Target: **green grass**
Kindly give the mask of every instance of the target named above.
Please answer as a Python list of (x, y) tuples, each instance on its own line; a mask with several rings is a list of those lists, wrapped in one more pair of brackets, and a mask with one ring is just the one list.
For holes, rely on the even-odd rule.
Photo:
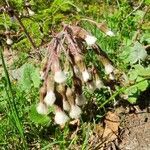
[[(49, 110), (50, 115), (46, 116), (37, 115), (35, 108), (36, 105), (39, 100), (39, 88), (41, 84), (38, 77), (39, 65), (35, 59), (35, 55), (29, 54), (29, 51), (33, 51), (30, 43), (23, 32), (17, 37), (13, 37), (14, 44), (12, 46), (12, 51), (16, 52), (19, 58), (15, 60), (10, 67), (4, 57), (3, 47), (5, 47), (5, 37), (0, 37), (2, 44), (0, 47), (0, 53), (2, 73), (0, 73), (0, 136), (0, 145), (1, 149), (39, 149), (43, 150), (54, 149), (59, 149), (63, 150), (76, 148), (86, 150), (89, 148), (89, 138), (95, 124), (100, 123), (107, 110), (107, 106), (113, 107), (114, 98), (117, 102), (117, 96), (121, 93), (129, 93), (129, 102), (134, 104), (142, 91), (145, 91), (150, 85), (149, 79), (150, 77), (149, 71), (150, 67), (148, 62), (149, 58), (144, 59), (140, 56), (136, 62), (137, 55), (130, 55), (133, 54), (139, 54), (138, 49), (142, 49), (143, 46), (150, 44), (149, 29), (149, 21), (150, 17), (149, 13), (146, 13), (149, 1), (131, 1), (131, 5), (127, 0), (119, 1), (118, 0), (114, 1), (83, 1), (73, 0), (62, 4), (62, 0), (55, 0), (55, 2), (48, 2), (44, 0), (40, 0), (40, 2), (33, 2), (32, 9), (35, 11), (36, 15), (30, 18), (24, 18), (22, 20), (27, 30), (37, 46), (39, 47), (41, 40), (44, 44), (51, 40), (50, 31), (51, 30), (57, 31), (61, 29), (60, 22), (63, 21), (69, 23), (79, 22), (79, 25), (90, 32), (97, 37), (97, 42), (102, 49), (104, 50), (115, 65), (118, 70), (125, 73), (133, 83), (131, 83), (127, 86), (116, 85), (112, 95), (108, 92), (107, 88), (102, 90), (96, 91), (93, 95), (88, 91), (84, 91), (90, 104), (92, 98), (96, 96), (96, 100), (93, 100), (98, 109), (95, 115), (92, 119), (85, 116), (88, 108), (85, 108), (85, 112), (81, 119), (79, 130), (72, 139), (70, 138), (74, 131), (69, 125), (66, 125), (64, 129), (54, 124), (52, 109)], [(86, 21), (83, 21), (82, 18), (89, 18), (99, 22), (106, 21), (108, 25), (116, 35), (115, 37), (110, 37), (106, 36), (101, 32), (92, 24)], [(0, 14), (0, 35), (5, 32), (4, 21), (9, 30), (18, 31), (19, 29), (19, 25), (17, 21), (11, 22), (8, 15), (6, 15), (6, 20), (3, 20), (3, 14)], [(13, 81), (9, 73), (12, 68), (16, 69), (23, 66), (23, 71), (21, 71), (22, 75), (20, 81)], [(17, 1), (13, 0), (18, 5), (14, 5), (16, 10), (21, 11), (23, 10), (22, 4)], [(88, 53), (87, 58), (87, 62), (92, 59), (97, 64), (92, 54)], [(139, 28), (140, 32), (135, 40), (134, 38), (137, 34)], [(106, 78), (102, 69), (102, 75), (106, 80)], [(41, 1), (42, 7), (38, 6)], [(143, 19), (142, 25), (139, 23)], [(144, 50), (140, 54), (142, 57)], [(59, 7), (55, 5), (59, 3)], [(99, 64), (98, 68), (102, 68)]]

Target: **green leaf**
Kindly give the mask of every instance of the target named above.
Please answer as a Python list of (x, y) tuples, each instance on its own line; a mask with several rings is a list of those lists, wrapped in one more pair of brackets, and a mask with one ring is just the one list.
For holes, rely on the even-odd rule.
[(133, 64), (137, 62), (137, 61), (144, 60), (146, 58), (147, 54), (146, 50), (144, 48), (139, 42), (135, 42), (134, 47), (131, 49), (129, 57), (130, 63), (131, 64)]
[(135, 67), (134, 68), (137, 73), (139, 76), (144, 76), (142, 77), (147, 76), (147, 77), (150, 76), (150, 66), (149, 66), (146, 68), (145, 69), (142, 65), (138, 64), (133, 66)]
[(129, 80), (133, 81), (137, 79), (138, 75), (138, 70), (134, 70), (136, 69), (132, 70), (129, 72)]
[(135, 104), (137, 100), (137, 98), (135, 97), (129, 97), (128, 100), (131, 104)]
[(19, 83), (21, 84), (22, 88), (22, 89), (29, 90), (30, 90), (33, 85), (35, 88), (38, 88), (40, 84), (40, 79), (38, 69), (37, 69), (31, 64), (25, 64), (21, 67), (23, 67), (22, 72), (21, 78)]
[(145, 4), (149, 5), (150, 4), (150, 0), (145, 0)]
[[(138, 84), (137, 86), (138, 90), (143, 91), (145, 91), (147, 89), (148, 85), (149, 85), (147, 80), (143, 81), (139, 83)], [(138, 79), (137, 78), (137, 80), (138, 80)]]
[(119, 59), (120, 57), (125, 64), (126, 64), (130, 62), (129, 58), (131, 49), (132, 48), (129, 44), (128, 46), (123, 46), (122, 51), (119, 55)]
[(30, 89), (32, 85), (32, 81), (31, 76), (32, 70), (34, 69), (32, 65), (28, 64), (24, 64), (26, 65), (23, 65), (23, 69), (20, 82), (22, 86), (23, 89)]
[(145, 77), (150, 77), (150, 66), (147, 68), (142, 69), (144, 70), (139, 71), (139, 75)]
[(50, 123), (51, 121), (50, 117), (46, 115), (42, 115), (38, 114), (36, 110), (36, 106), (34, 105), (32, 105), (29, 110), (28, 116), (31, 121), (37, 124), (46, 125)]
[(135, 13), (135, 15), (139, 16), (138, 17), (142, 18), (145, 13), (145, 12), (141, 10), (137, 10)]
[(144, 33), (140, 40), (142, 42), (146, 41), (149, 45), (150, 43), (150, 33)]
[(131, 87), (127, 88), (124, 92), (125, 94), (130, 95), (136, 94), (138, 90), (137, 87)]
[(31, 73), (31, 78), (33, 82), (34, 87), (37, 88), (39, 87), (41, 82), (40, 78), (39, 71), (40, 70), (36, 69)]

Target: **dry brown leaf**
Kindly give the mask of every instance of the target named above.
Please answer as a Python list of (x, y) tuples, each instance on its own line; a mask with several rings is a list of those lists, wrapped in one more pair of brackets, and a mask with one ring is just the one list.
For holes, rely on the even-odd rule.
[(95, 124), (94, 127), (93, 132), (96, 133), (99, 137), (103, 137), (102, 136), (104, 132), (104, 129), (102, 125), (100, 124)]
[(104, 121), (105, 123), (105, 127), (103, 135), (103, 138), (109, 142), (113, 141), (117, 138), (118, 132), (118, 130), (120, 122), (119, 116), (116, 116), (118, 115), (112, 112), (108, 112), (106, 116)]

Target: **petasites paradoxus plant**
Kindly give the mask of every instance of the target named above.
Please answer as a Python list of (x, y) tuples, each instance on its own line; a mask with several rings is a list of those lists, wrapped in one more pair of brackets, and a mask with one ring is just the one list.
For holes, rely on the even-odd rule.
[[(92, 91), (102, 88), (104, 85), (103, 80), (100, 75), (100, 72), (102, 71), (105, 73), (109, 80), (115, 80), (115, 74), (116, 70), (111, 61), (107, 56), (96, 43), (97, 38), (93, 36), (87, 31), (81, 27), (77, 26), (68, 25), (63, 23), (63, 29), (53, 37), (51, 41), (48, 45), (46, 58), (43, 59), (40, 72), (43, 83), (42, 87), (40, 89), (40, 101), (37, 107), (37, 112), (40, 114), (48, 114), (48, 106), (55, 106), (55, 117), (54, 119), (57, 124), (64, 125), (70, 118), (74, 119), (78, 119), (82, 113), (81, 106), (86, 103), (86, 99), (83, 93), (83, 88), (87, 88)], [(96, 58), (103, 65), (102, 70), (100, 70), (97, 67), (92, 61), (85, 64), (85, 55), (92, 50)], [(113, 32), (107, 28), (107, 26), (103, 23), (101, 24), (97, 24), (97, 27), (101, 30), (106, 34), (110, 36), (114, 36)], [(70, 84), (67, 83), (70, 74), (71, 78), (69, 79), (71, 80)], [(69, 116), (68, 118), (67, 112)]]

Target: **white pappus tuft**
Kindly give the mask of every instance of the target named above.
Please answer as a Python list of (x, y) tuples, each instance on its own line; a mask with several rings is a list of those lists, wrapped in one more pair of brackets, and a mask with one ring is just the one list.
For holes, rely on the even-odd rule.
[(64, 111), (60, 110), (58, 110), (57, 112), (56, 110), (54, 121), (55, 119), (56, 124), (63, 125), (69, 120), (69, 118)]
[(94, 92), (97, 87), (96, 86), (94, 82), (93, 81), (89, 83), (88, 82), (88, 87), (91, 92)]
[(95, 44), (95, 43), (97, 39), (96, 37), (89, 35), (87, 35), (85, 39), (86, 42), (88, 46), (90, 46), (94, 44)]
[(88, 69), (85, 69), (82, 73), (82, 75), (84, 82), (87, 82), (91, 77), (90, 73), (86, 70)]
[(95, 84), (98, 89), (101, 89), (104, 85), (104, 83), (99, 79), (97, 80), (96, 80)]
[(105, 70), (106, 74), (110, 74), (112, 71), (113, 73), (114, 67), (110, 64), (106, 64), (105, 66)]
[(44, 80), (44, 72), (42, 71), (40, 71), (40, 79), (43, 80)]
[(6, 42), (8, 45), (12, 45), (13, 43), (13, 41), (9, 38), (7, 38)]
[(29, 7), (28, 10), (29, 16), (33, 16), (35, 14), (34, 11), (32, 11)]
[(76, 105), (72, 105), (71, 108), (70, 113), (69, 111), (69, 115), (72, 119), (76, 119), (80, 118), (80, 116), (82, 112), (80, 107)]
[(86, 103), (86, 99), (85, 99), (84, 95), (76, 95), (76, 97), (75, 101), (77, 105), (81, 106), (85, 104)]
[(48, 109), (47, 105), (41, 102), (40, 101), (36, 108), (37, 112), (40, 114), (44, 115), (48, 113)]
[(52, 91), (48, 91), (44, 99), (44, 101), (48, 106), (52, 106), (54, 103), (56, 99), (55, 93)]
[(60, 70), (61, 71), (56, 71), (54, 75), (54, 78), (55, 82), (60, 83), (61, 83), (65, 82), (66, 78), (66, 76), (64, 72)]
[(109, 79), (112, 80), (116, 79), (115, 78), (113, 74), (111, 72), (109, 75)]
[(106, 32), (106, 36), (107, 35), (111, 37), (116, 35), (110, 30)]

